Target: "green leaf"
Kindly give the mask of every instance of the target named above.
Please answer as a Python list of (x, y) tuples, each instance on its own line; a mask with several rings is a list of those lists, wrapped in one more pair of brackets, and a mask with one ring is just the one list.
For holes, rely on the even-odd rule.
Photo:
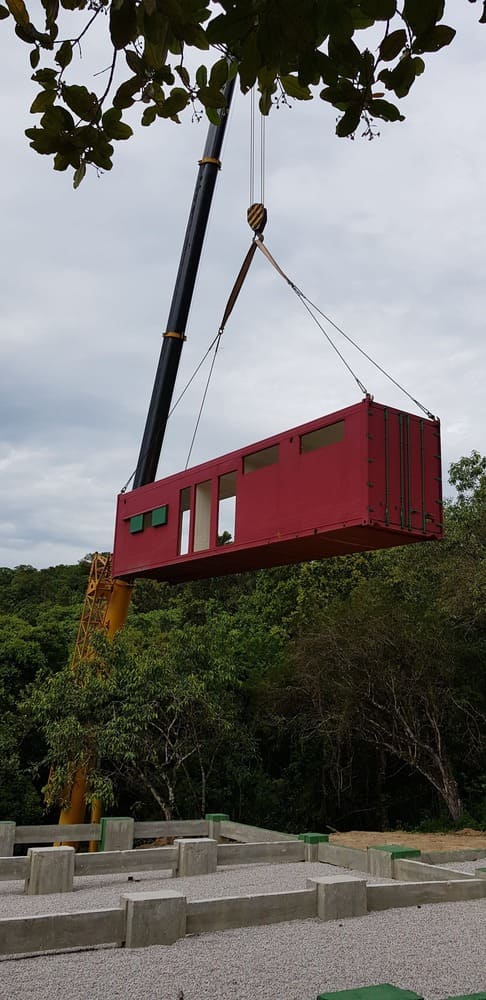
[(210, 122), (215, 126), (219, 126), (220, 122), (220, 116), (219, 112), (215, 109), (211, 107), (206, 106), (205, 111), (207, 117)]
[(338, 122), (336, 126), (336, 134), (340, 137), (347, 137), (354, 134), (359, 125), (361, 118), (361, 108), (353, 108), (347, 110)]
[(58, 71), (51, 68), (43, 68), (38, 70), (33, 74), (31, 79), (35, 82), (39, 83), (44, 89), (51, 90), (56, 90), (58, 83)]
[(207, 86), (207, 69), (205, 65), (198, 66), (196, 73), (196, 83), (199, 88), (203, 88)]
[(64, 153), (58, 152), (54, 158), (54, 170), (59, 171), (65, 171), (71, 164), (70, 157)]
[(225, 58), (219, 60), (212, 66), (210, 74), (209, 85), (210, 87), (220, 89), (226, 84), (228, 77), (228, 62)]
[(329, 57), (329, 56), (322, 52), (317, 52), (316, 57), (321, 78), (324, 83), (329, 86), (335, 85), (339, 79), (339, 75), (335, 65)]
[(205, 32), (200, 26), (193, 24), (187, 24), (180, 28), (180, 37), (182, 41), (201, 50), (209, 50), (209, 42)]
[(43, 155), (55, 153), (58, 151), (60, 145), (58, 136), (48, 132), (41, 128), (34, 128), (25, 130), (25, 135), (31, 140), (30, 144), (33, 149)]
[(142, 58), (133, 50), (126, 50), (125, 53), (125, 58), (128, 66), (133, 73), (139, 75), (143, 74), (144, 70), (144, 66)]
[(354, 103), (362, 100), (360, 91), (349, 81), (342, 79), (337, 86), (325, 88), (320, 92), (320, 98), (334, 105), (340, 103)]
[(62, 69), (66, 68), (70, 63), (72, 59), (73, 54), (73, 50), (72, 45), (69, 41), (64, 41), (60, 46), (57, 53), (55, 57), (55, 61), (59, 64)]
[(329, 56), (335, 65), (338, 72), (346, 76), (355, 76), (361, 70), (361, 52), (351, 39), (343, 40), (336, 39), (333, 35), (329, 38), (328, 50)]
[(40, 124), (45, 131), (58, 137), (60, 133), (67, 131), (72, 131), (74, 128), (74, 121), (71, 114), (65, 109), (60, 106), (54, 106), (46, 110), (41, 119)]
[(27, 9), (23, 0), (6, 0), (8, 9), (19, 26), (27, 30), (30, 28), (30, 18)]
[(56, 98), (56, 92), (52, 90), (47, 91), (43, 89), (35, 98), (30, 108), (30, 112), (34, 114), (44, 112), (53, 105)]
[(157, 115), (157, 109), (155, 105), (151, 105), (150, 107), (146, 107), (142, 115), (141, 122), (142, 126), (147, 126), (151, 125), (154, 121)]
[(40, 50), (37, 48), (33, 48), (30, 53), (30, 63), (32, 68), (34, 69), (38, 66), (40, 59)]
[(175, 71), (178, 75), (184, 85), (189, 88), (190, 86), (190, 75), (188, 71), (184, 65), (180, 65), (175, 67)]
[(108, 139), (121, 140), (128, 139), (133, 135), (133, 131), (130, 126), (121, 121), (121, 110), (112, 108), (103, 114), (102, 119), (102, 124), (104, 132)]
[(83, 86), (62, 84), (62, 97), (71, 110), (82, 120), (90, 122), (99, 120), (100, 114), (99, 102), (95, 94), (89, 91)]
[(405, 0), (403, 8), (403, 16), (415, 34), (420, 35), (433, 27), (443, 17), (445, 4), (443, 0), (409, 0)]
[(121, 4), (116, 4), (112, 3), (110, 7), (110, 34), (113, 45), (117, 50), (122, 49), (136, 38), (138, 33), (137, 24), (137, 12), (135, 0), (122, 0)]
[(395, 59), (406, 45), (407, 43), (407, 34), (405, 29), (398, 29), (385, 37), (381, 43), (379, 53), (382, 60), (387, 61), (391, 61)]
[(382, 70), (378, 75), (378, 79), (382, 81), (388, 89), (393, 90), (398, 97), (405, 97), (409, 92), (411, 87), (415, 80), (416, 72), (414, 61), (410, 55), (406, 55), (393, 70)]
[(396, 106), (382, 99), (377, 99), (369, 102), (367, 108), (374, 117), (378, 117), (386, 121), (403, 121), (404, 117)]
[(446, 25), (440, 24), (425, 32), (416, 39), (413, 46), (413, 51), (417, 53), (430, 52), (435, 52), (450, 44), (456, 35), (456, 30)]
[(124, 109), (133, 105), (134, 101), (134, 96), (141, 88), (141, 83), (139, 77), (133, 77), (121, 84), (116, 93), (113, 100), (113, 107), (120, 109)]
[(1, 4), (0, 5), (0, 20), (8, 18), (10, 15), (9, 9)]
[(200, 88), (197, 92), (197, 97), (205, 107), (220, 108), (226, 107), (226, 99), (220, 91), (208, 87)]
[(312, 95), (308, 87), (299, 83), (297, 77), (290, 75), (280, 76), (280, 81), (285, 91), (289, 96), (299, 100), (308, 100), (312, 99)]
[(83, 161), (74, 173), (73, 180), (73, 188), (77, 189), (83, 180), (86, 173), (86, 165)]

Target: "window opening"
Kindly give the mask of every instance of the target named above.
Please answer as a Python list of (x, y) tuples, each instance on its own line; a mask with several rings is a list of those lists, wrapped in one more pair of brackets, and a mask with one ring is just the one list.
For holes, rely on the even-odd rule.
[(308, 453), (330, 444), (339, 442), (344, 440), (344, 420), (342, 420), (302, 435), (300, 441), (302, 454)]
[(236, 471), (225, 474), (219, 478), (218, 503), (217, 544), (219, 546), (233, 543), (235, 539), (236, 515)]
[(256, 471), (265, 467), (277, 464), (279, 459), (279, 446), (277, 444), (245, 456), (243, 460), (243, 470), (245, 474)]
[(191, 489), (188, 487), (180, 491), (180, 520), (179, 543), (179, 555), (184, 555), (189, 552), (190, 530), (190, 517)]
[(210, 480), (196, 485), (195, 500), (194, 545), (193, 547), (194, 551), (201, 551), (210, 547), (211, 498), (212, 484)]

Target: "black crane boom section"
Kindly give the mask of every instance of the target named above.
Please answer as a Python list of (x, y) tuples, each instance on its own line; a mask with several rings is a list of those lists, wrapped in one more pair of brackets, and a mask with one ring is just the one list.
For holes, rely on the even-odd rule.
[(218, 126), (210, 125), (202, 158), (199, 162), (198, 174), (167, 323), (167, 331), (164, 337), (138, 460), (133, 487), (137, 488), (155, 480), (179, 364), (187, 321), (193, 294), (217, 176), (220, 165), (220, 155), (234, 89), (234, 80), (230, 80), (225, 88), (226, 108)]

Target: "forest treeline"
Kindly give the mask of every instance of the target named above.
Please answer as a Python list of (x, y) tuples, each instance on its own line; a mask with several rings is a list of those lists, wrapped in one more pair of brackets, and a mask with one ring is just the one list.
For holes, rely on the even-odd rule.
[(148, 580), (137, 581), (127, 626), (112, 644), (100, 638), (88, 667), (75, 677), (68, 666), (90, 565), (88, 557), (77, 565), (38, 570), (28, 566), (0, 569), (0, 818), (29, 823), (56, 816), (56, 802), (76, 766), (91, 762), (90, 794), (103, 797), (106, 811), (146, 818), (195, 817), (209, 811), (225, 811), (236, 819), (289, 831), (460, 824), (486, 826), (486, 460), (475, 452), (451, 466), (450, 477), (457, 496), (445, 505), (446, 540), (171, 587)]

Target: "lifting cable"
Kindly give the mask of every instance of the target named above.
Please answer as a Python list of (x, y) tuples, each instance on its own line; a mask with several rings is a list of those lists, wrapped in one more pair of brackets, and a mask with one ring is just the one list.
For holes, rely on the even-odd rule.
[(280, 267), (261, 239), (257, 237), (255, 242), (258, 247), (300, 300), (316, 324), (321, 330), (354, 378), (362, 391), (368, 396), (367, 391), (332, 340), (328, 333), (315, 315), (314, 311), (320, 315), (376, 368), (401, 391), (431, 419), (435, 419), (434, 415), (421, 403), (414, 397), (348, 335), (328, 316), (304, 294), (300, 288), (292, 281)]

